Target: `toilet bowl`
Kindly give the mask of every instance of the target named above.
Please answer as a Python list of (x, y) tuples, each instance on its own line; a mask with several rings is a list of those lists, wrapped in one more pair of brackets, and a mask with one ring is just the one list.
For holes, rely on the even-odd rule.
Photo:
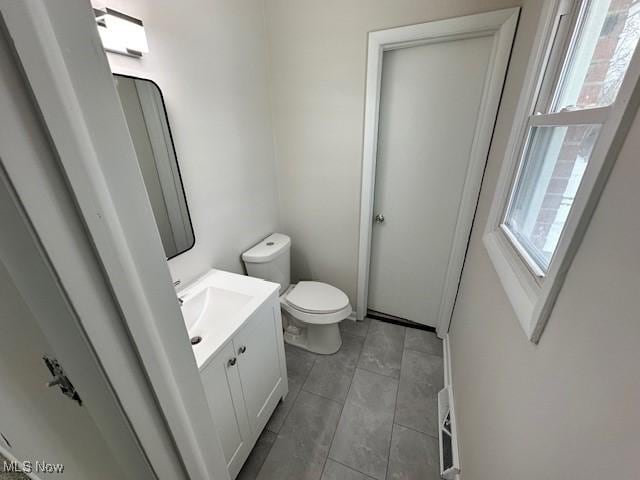
[(309, 281), (302, 281), (297, 284), (290, 286), (280, 298), (280, 302), (283, 313), (284, 337), (287, 342), (316, 353), (331, 354), (339, 350), (341, 345), (339, 323), (350, 315), (352, 310), (347, 296), (340, 290), (325, 283)]
[(302, 281), (290, 286), (290, 238), (282, 234), (274, 233), (244, 253), (242, 257), (249, 275), (278, 283), (280, 284), (280, 302), (283, 319), (284, 337), (285, 342), (318, 354), (331, 354), (337, 352), (342, 345), (339, 324), (353, 312), (347, 295), (337, 288), (325, 283), (313, 281)]

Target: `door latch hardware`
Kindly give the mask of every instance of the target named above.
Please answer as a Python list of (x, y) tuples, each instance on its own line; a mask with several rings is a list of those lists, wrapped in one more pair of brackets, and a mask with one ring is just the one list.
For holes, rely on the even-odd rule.
[(62, 367), (55, 358), (44, 355), (43, 359), (53, 378), (47, 385), (49, 387), (58, 386), (63, 394), (75, 401), (80, 405), (82, 405), (82, 401), (78, 393), (66, 375)]

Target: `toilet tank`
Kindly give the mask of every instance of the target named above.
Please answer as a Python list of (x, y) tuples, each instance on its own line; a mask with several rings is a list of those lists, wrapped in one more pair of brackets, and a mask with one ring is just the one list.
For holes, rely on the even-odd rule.
[(288, 288), (290, 282), (290, 252), (291, 242), (290, 238), (286, 235), (278, 233), (274, 233), (242, 254), (242, 258), (249, 276), (259, 278), (280, 284), (280, 295)]

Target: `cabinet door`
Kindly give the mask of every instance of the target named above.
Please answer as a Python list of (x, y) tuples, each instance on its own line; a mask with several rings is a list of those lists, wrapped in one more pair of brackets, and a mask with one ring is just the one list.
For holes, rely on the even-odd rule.
[(254, 433), (262, 431), (280, 398), (285, 395), (280, 360), (280, 350), (278, 346), (278, 338), (279, 318), (275, 315), (279, 313), (270, 301), (256, 312), (244, 328), (240, 330), (234, 339), (238, 361), (243, 392), (250, 426)]
[(232, 342), (229, 342), (221, 352), (217, 354), (201, 373), (202, 380), (211, 413), (219, 433), (223, 450), (231, 478), (235, 478), (249, 453), (251, 436), (243, 403), (241, 385), (239, 376), (237, 358), (234, 365), (232, 359), (236, 358)]

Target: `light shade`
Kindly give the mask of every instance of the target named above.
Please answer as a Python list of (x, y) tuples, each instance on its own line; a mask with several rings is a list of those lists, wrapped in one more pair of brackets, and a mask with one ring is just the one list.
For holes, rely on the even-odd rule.
[(140, 57), (149, 51), (146, 35), (142, 21), (138, 19), (106, 7), (105, 9), (94, 9), (99, 32), (103, 46), (108, 51), (136, 57)]

